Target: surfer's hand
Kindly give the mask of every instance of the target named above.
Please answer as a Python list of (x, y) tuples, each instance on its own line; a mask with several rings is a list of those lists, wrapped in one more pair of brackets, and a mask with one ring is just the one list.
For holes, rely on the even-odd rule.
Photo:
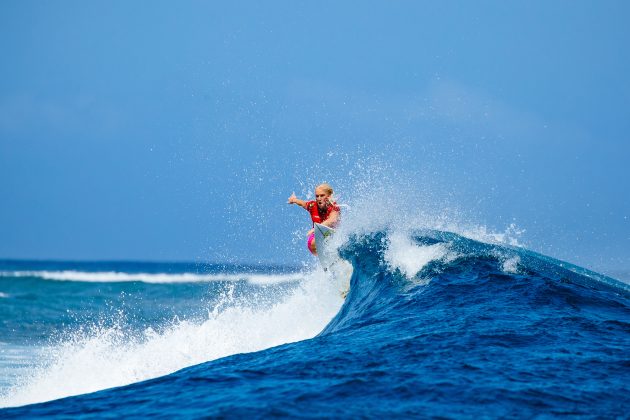
[(294, 192), (293, 192), (291, 196), (288, 199), (288, 204), (294, 204), (297, 198)]

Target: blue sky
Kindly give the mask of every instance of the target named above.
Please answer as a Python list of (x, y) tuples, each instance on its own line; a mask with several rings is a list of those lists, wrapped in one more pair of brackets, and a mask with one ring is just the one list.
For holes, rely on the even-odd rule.
[(0, 4), (0, 197), (0, 257), (50, 259), (218, 260), (291, 263), (307, 259), (295, 233), (308, 228), (307, 215), (284, 204), (292, 190), (302, 194), (321, 179), (343, 187), (348, 198), (362, 163), (381, 164), (377, 177), (386, 177), (392, 197), (404, 190), (404, 198), (435, 209), (457, 207), (472, 222), (501, 232), (512, 222), (525, 231), (521, 238), (529, 248), (599, 270), (630, 268), (629, 130), (630, 124), (629, 5), (620, 1), (588, 2), (288, 2), (59, 2), (5, 1)]

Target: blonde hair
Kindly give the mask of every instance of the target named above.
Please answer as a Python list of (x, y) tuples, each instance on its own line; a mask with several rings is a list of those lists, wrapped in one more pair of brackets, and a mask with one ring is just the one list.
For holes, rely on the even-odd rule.
[(321, 188), (322, 189), (330, 196), (333, 196), (334, 192), (332, 187), (330, 184), (326, 183), (323, 183), (319, 185), (314, 189), (316, 190)]

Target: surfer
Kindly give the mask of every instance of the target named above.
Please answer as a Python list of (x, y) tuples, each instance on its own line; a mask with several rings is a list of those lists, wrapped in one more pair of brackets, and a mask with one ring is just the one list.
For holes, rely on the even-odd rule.
[[(339, 223), (340, 209), (338, 205), (331, 199), (334, 192), (332, 187), (326, 183), (318, 185), (315, 189), (315, 200), (305, 201), (297, 198), (294, 192), (288, 199), (288, 204), (296, 204), (307, 210), (310, 214), (313, 224), (318, 223), (333, 228)], [(309, 250), (313, 255), (317, 255), (314, 232), (314, 228), (307, 233), (307, 246)]]

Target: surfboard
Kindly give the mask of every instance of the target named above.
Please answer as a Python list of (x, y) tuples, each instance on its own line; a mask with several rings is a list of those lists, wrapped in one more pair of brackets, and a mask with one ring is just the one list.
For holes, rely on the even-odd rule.
[(324, 271), (328, 273), (334, 283), (339, 290), (340, 294), (345, 298), (349, 290), (350, 284), (350, 279), (352, 275), (353, 269), (352, 265), (347, 261), (341, 258), (337, 250), (330, 242), (336, 230), (321, 224), (315, 223), (314, 225), (315, 241), (317, 250), (317, 254), (320, 264)]

